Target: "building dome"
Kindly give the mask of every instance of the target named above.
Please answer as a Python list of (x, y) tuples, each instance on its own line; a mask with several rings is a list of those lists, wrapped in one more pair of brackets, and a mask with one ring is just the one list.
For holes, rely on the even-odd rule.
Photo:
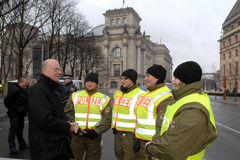
[(98, 36), (102, 36), (103, 34), (103, 30), (105, 26), (106, 25), (102, 24), (100, 25), (99, 25), (93, 28), (89, 33), (89, 35)]

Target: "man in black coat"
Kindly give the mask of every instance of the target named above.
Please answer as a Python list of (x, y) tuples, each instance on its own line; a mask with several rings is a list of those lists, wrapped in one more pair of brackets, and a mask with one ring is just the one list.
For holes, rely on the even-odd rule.
[(39, 82), (29, 89), (28, 103), (29, 119), (29, 138), (31, 154), (31, 160), (67, 160), (73, 157), (71, 149), (69, 143), (68, 139), (68, 135), (72, 132), (77, 133), (78, 127), (76, 123), (72, 123), (68, 121), (64, 113), (64, 106), (60, 102), (58, 96), (56, 92), (58, 89), (58, 82), (62, 73), (59, 63), (53, 59), (49, 59), (44, 61), (42, 65), (42, 74)]
[(64, 75), (63, 77), (64, 81), (64, 84), (58, 84), (60, 85), (59, 88), (60, 90), (58, 91), (58, 95), (61, 102), (65, 106), (69, 98), (73, 92), (77, 91), (77, 87), (73, 84), (72, 77), (69, 75)]
[(21, 77), (18, 79), (18, 83), (13, 85), (13, 87), (9, 90), (7, 95), (5, 99), (4, 98), (4, 103), (8, 110), (8, 112), (7, 112), (10, 122), (10, 127), (9, 131), (8, 140), (10, 151), (11, 154), (17, 154), (17, 151), (15, 141), (15, 136), (17, 136), (18, 144), (19, 142), (20, 149), (23, 149), (28, 148), (23, 137), (24, 122), (24, 118), (27, 114), (27, 93), (26, 89), (28, 85), (28, 81), (25, 77)]

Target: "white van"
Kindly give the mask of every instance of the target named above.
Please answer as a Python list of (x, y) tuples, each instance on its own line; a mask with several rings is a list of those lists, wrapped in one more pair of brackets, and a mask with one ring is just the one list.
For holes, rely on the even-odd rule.
[[(72, 80), (74, 85), (76, 86), (78, 90), (79, 90), (83, 89), (84, 85), (83, 87), (83, 81), (81, 80)], [(59, 80), (60, 83), (64, 84), (64, 80)]]

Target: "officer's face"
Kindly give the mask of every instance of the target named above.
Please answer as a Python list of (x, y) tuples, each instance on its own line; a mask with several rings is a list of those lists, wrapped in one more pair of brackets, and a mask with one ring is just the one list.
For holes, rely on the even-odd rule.
[(86, 88), (89, 90), (91, 90), (97, 87), (97, 84), (95, 82), (91, 81), (87, 81), (85, 84)]
[(146, 74), (146, 75), (144, 79), (146, 83), (146, 86), (149, 87), (153, 86), (157, 84), (158, 79), (151, 75), (147, 73)]
[(174, 77), (174, 81), (173, 79), (172, 83), (174, 86), (175, 90), (176, 90), (186, 85), (184, 84), (186, 83), (181, 82), (179, 79)]
[(132, 82), (133, 81), (128, 78), (124, 76), (121, 76), (121, 83), (124, 88), (129, 88), (135, 84)]

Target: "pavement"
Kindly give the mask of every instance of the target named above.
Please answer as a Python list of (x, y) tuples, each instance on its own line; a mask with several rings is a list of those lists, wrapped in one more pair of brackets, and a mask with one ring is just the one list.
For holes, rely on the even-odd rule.
[[(226, 100), (223, 100), (223, 96), (209, 96), (211, 101), (219, 102), (229, 104), (240, 104), (240, 97), (226, 97)], [(3, 97), (4, 96), (0, 95), (0, 122), (5, 121), (7, 117), (7, 108), (4, 106), (3, 101)]]
[(229, 104), (240, 104), (240, 97), (239, 96), (237, 97), (226, 97), (225, 101), (223, 97), (224, 96), (209, 96), (210, 100), (215, 102), (219, 102)]

